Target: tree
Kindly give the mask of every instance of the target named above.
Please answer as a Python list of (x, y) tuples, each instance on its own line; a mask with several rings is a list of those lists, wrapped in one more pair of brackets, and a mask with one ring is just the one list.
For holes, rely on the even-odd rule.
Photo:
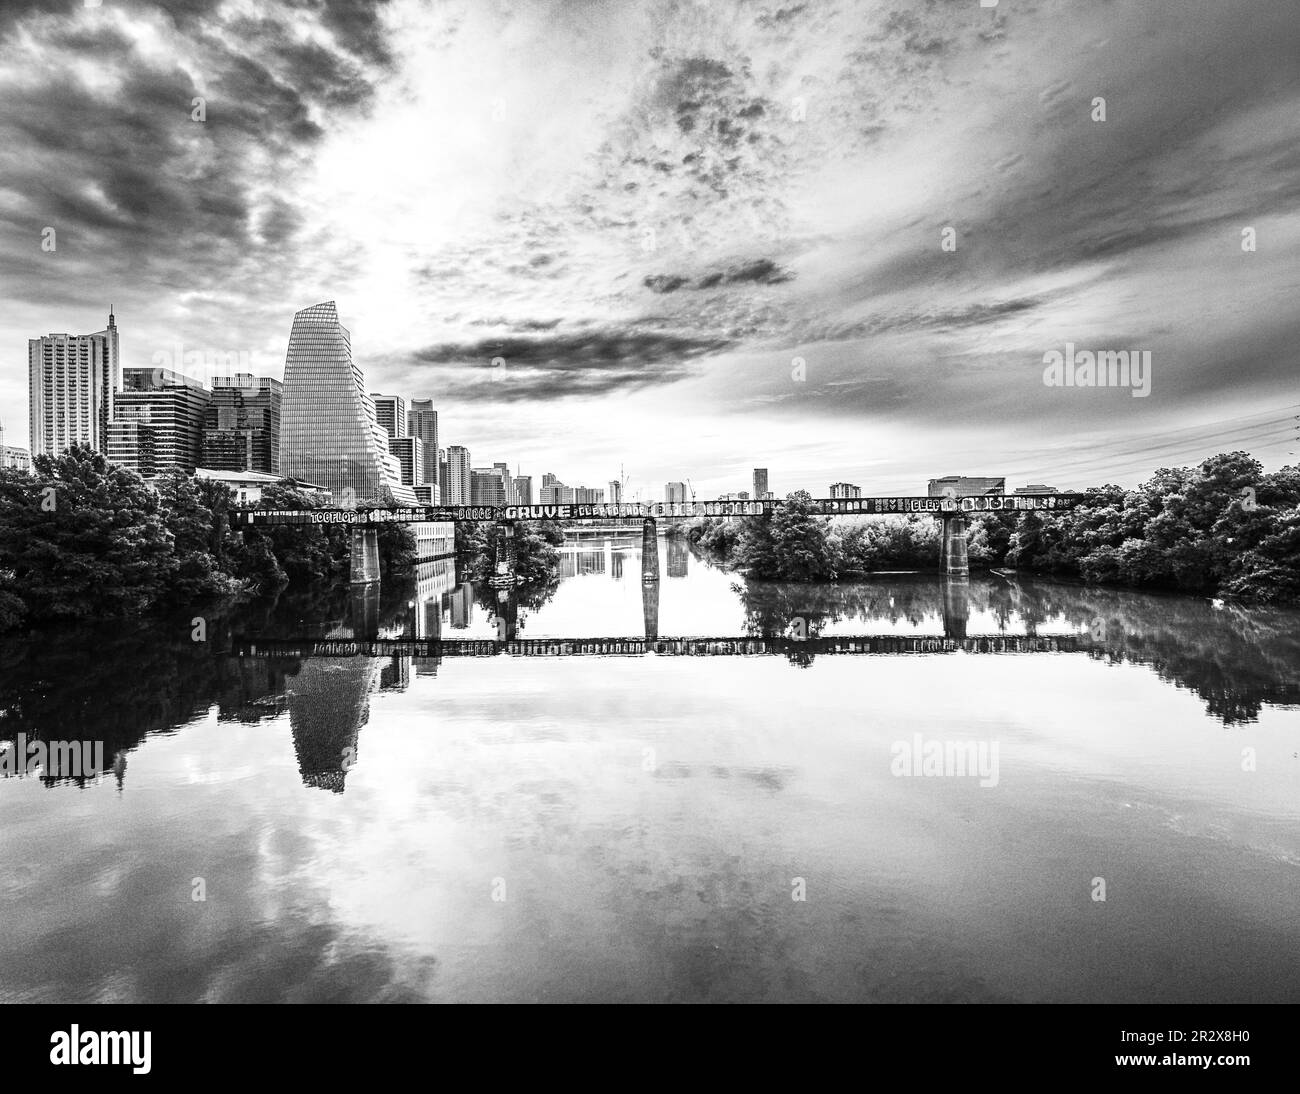
[(152, 607), (165, 594), (175, 569), (173, 538), (166, 526), (159, 497), (135, 472), (110, 464), (102, 454), (78, 444), (56, 457), (37, 455), (31, 475), (7, 473), (0, 477), (0, 591), (5, 592), (6, 618), (18, 614), (13, 600), (22, 601), (24, 614), (34, 617), (116, 617)]

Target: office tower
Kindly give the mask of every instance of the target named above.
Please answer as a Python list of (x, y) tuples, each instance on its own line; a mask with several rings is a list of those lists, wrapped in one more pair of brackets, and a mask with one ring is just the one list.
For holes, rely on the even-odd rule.
[(611, 504), (618, 504), (622, 502), (622, 483), (618, 480), (610, 480), (608, 484), (609, 488), (609, 500)]
[(199, 380), (170, 369), (133, 366), (122, 371), (122, 388), (114, 397), (114, 415), (108, 426), (107, 458), (112, 462), (131, 469), (148, 478), (176, 469), (192, 474), (197, 466), (201, 450), (204, 422), (212, 394)]
[(861, 498), (862, 494), (861, 488), (855, 484), (845, 483), (835, 483), (830, 486), (830, 497), (833, 499)]
[(514, 479), (516, 500), (516, 504), (527, 506), (532, 504), (532, 475), (516, 475)]
[(12, 446), (7, 446), (4, 442), (4, 434), (3, 423), (0, 421), (0, 469), (23, 470), (29, 470), (31, 466), (30, 453), (25, 449)]
[(443, 504), (456, 505), (470, 505), (472, 479), (471, 478), (470, 453), (467, 448), (457, 445), (447, 447), (447, 479), (443, 494)]
[(376, 420), (390, 438), (408, 436), (408, 417), (405, 400), (399, 396), (374, 393), (371, 397), (375, 405)]
[(541, 486), (545, 488), (550, 486), (563, 485), (560, 481), (557, 476), (550, 472), (546, 472), (543, 476)]
[(572, 500), (573, 504), (599, 504), (604, 502), (605, 494), (604, 489), (579, 487), (574, 487)]
[(424, 483), (440, 487), (444, 486), (444, 480), (441, 476), (439, 464), (444, 457), (438, 446), (438, 414), (433, 408), (432, 399), (417, 399), (411, 401), (407, 415), (407, 435), (419, 437), (423, 443), (425, 463)]
[(471, 470), (471, 490), (469, 504), (477, 506), (501, 506), (506, 504), (506, 497), (504, 483), (498, 470), (494, 468), (476, 468)]
[(107, 329), (87, 335), (54, 334), (29, 340), (29, 418), (31, 455), (57, 455), (76, 443), (85, 444), (101, 452), (107, 449), (108, 423), (112, 417), (115, 395), (121, 384), (118, 334), (113, 313), (110, 309)]
[(399, 459), (401, 481), (405, 486), (416, 487), (425, 486), (424, 477), (425, 464), (423, 443), (418, 437), (408, 436), (399, 436), (389, 438), (389, 451)]
[(932, 497), (942, 496), (951, 489), (959, 497), (989, 495), (1005, 495), (1005, 477), (975, 476), (966, 476), (954, 475), (929, 480), (927, 494)]
[(502, 503), (509, 505), (517, 504), (513, 480), (505, 463), (498, 462), (493, 464), (493, 469), (501, 476), (505, 501)]
[(445, 449), (439, 449), (437, 457), (437, 468), (436, 479), (432, 485), (434, 498), (432, 503), (439, 504), (450, 504), (447, 454)]
[(235, 375), (212, 377), (213, 389), (204, 417), (199, 466), (212, 470), (255, 471), (267, 474), (278, 474), (283, 385), (279, 380), (240, 373)]
[(765, 498), (768, 493), (768, 472), (766, 468), (755, 468), (753, 471), (753, 498), (760, 500)]
[(338, 505), (389, 497), (403, 504), (416, 504), (413, 489), (401, 483), (399, 460), (388, 451), (388, 434), (378, 425), (374, 404), (366, 392), (362, 370), (353, 361), (349, 331), (339, 321), (334, 300), (300, 310), (294, 317), (286, 359), (282, 407), (281, 474), (315, 483), (330, 490)]
[(684, 483), (680, 482), (668, 482), (665, 486), (665, 501), (669, 503), (681, 503), (686, 501), (686, 487)]

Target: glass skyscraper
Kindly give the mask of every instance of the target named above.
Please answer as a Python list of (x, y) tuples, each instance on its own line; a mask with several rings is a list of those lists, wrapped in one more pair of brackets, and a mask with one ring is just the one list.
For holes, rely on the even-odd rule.
[(327, 301), (299, 311), (294, 318), (286, 359), (282, 408), (280, 474), (314, 483), (330, 490), (337, 505), (377, 498), (392, 498), (402, 504), (416, 505), (414, 490), (402, 484), (398, 458), (389, 452), (387, 432), (378, 424), (374, 403), (366, 391), (363, 373), (353, 361), (349, 331), (339, 323), (335, 301)]

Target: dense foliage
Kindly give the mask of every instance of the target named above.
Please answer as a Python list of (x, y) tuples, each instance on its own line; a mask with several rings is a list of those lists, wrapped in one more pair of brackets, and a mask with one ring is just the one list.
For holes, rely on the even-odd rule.
[[(1058, 513), (993, 514), (971, 518), (967, 550), (972, 566), (1005, 566), (1089, 582), (1181, 591), (1276, 603), (1300, 603), (1300, 468), (1287, 467), (1265, 475), (1260, 464), (1243, 451), (1210, 457), (1195, 468), (1162, 469), (1134, 490), (1109, 485), (1091, 491), (1088, 504)], [(693, 523), (688, 534), (702, 548), (757, 579), (808, 582), (891, 569), (934, 568), (939, 560), (940, 522), (928, 516), (874, 518), (836, 524), (811, 512), (807, 493), (791, 494), (782, 512), (736, 521), (708, 518)]]
[[(350, 545), (346, 526), (273, 527), (236, 534), (229, 525), (234, 495), (221, 483), (174, 473), (150, 485), (134, 472), (109, 463), (102, 454), (78, 445), (57, 457), (37, 456), (30, 471), (0, 470), (0, 630), (29, 620), (59, 618), (104, 619), (157, 609), (193, 606), (215, 597), (243, 591), (267, 590), (336, 576), (346, 568)], [(404, 525), (386, 525), (379, 528), (380, 564), (387, 573), (409, 569), (415, 554), (414, 536)], [(260, 508), (311, 508), (310, 498), (287, 481), (265, 488)]]

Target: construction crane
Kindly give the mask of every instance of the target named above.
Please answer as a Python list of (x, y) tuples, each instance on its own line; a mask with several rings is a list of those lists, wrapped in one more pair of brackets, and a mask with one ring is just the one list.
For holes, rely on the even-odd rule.
[(695, 493), (691, 481), (688, 477), (685, 482), (690, 493), (691, 503), (694, 506), (695, 498)]

